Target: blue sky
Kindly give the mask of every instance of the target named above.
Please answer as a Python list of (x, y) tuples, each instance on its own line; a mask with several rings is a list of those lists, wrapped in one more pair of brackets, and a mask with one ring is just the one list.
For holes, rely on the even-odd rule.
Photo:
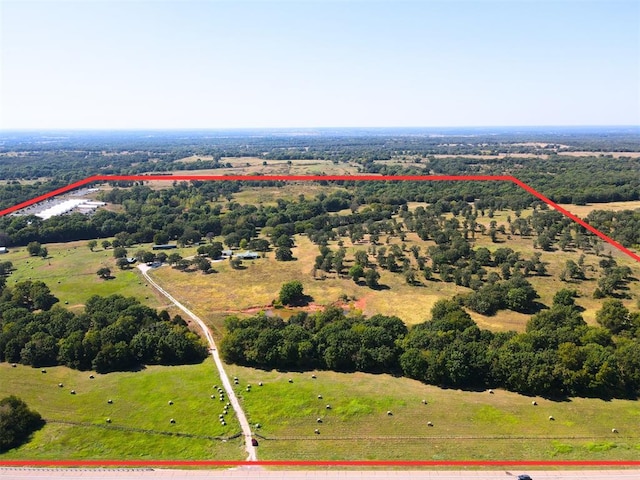
[(256, 1), (235, 0), (181, 1), (60, 1), (0, 0), (0, 129), (135, 128), (203, 128), (572, 125), (640, 125), (640, 1), (521, 1), (342, 0)]

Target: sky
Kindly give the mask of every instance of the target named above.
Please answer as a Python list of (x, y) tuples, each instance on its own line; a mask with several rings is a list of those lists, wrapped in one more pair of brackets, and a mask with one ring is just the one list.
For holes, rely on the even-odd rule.
[(447, 0), (288, 0), (158, 0), (60, 1), (0, 0), (0, 129), (212, 129), (249, 128), (525, 126), (550, 125), (640, 125), (640, 2), (635, 0), (511, 0)]

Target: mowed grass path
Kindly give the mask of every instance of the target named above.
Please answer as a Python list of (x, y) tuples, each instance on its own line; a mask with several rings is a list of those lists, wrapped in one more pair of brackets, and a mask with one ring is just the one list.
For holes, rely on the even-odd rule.
[[(171, 459), (178, 460), (231, 459), (244, 460), (242, 438), (225, 441), (209, 437), (227, 438), (240, 432), (240, 427), (231, 409), (225, 417), (227, 426), (220, 425), (219, 417), (227, 400), (221, 401), (212, 386), (221, 384), (211, 358), (201, 364), (171, 367), (151, 366), (142, 371), (113, 373), (102, 375), (94, 374), (94, 379), (89, 378), (90, 372), (81, 372), (62, 367), (47, 368), (43, 375), (40, 370), (20, 365), (14, 369), (8, 363), (0, 363), (0, 398), (13, 394), (25, 400), (29, 407), (39, 412), (48, 422), (43, 429), (37, 432), (28, 444), (0, 455), (0, 461), (17, 458), (24, 459), (108, 459), (115, 460), (138, 459)], [(179, 437), (178, 433), (193, 437)]]
[[(565, 402), (555, 402), (536, 397), (528, 397), (500, 390), (491, 393), (441, 389), (408, 379), (360, 373), (262, 371), (230, 365), (228, 373), (238, 376), (240, 383), (236, 388), (252, 425), (261, 424), (255, 431), (260, 436), (259, 459), (314, 460), (505, 460), (631, 460), (640, 457), (640, 403), (633, 401), (619, 400), (575, 399)], [(246, 392), (246, 384), (252, 384), (250, 392)], [(612, 428), (618, 428), (619, 434), (612, 433)]]

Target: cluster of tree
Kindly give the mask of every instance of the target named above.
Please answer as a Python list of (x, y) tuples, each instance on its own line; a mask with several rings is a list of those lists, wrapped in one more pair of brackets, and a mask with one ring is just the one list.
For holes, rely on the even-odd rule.
[(232, 316), (225, 321), (227, 331), (219, 346), (226, 362), (265, 368), (318, 368), (342, 371), (363, 371), (372, 372), (395, 371), (398, 367), (399, 341), (407, 334), (407, 328), (399, 318), (380, 315), (369, 317), (346, 317), (340, 309), (331, 307), (310, 315), (304, 312), (294, 315), (285, 323), (281, 318), (257, 315), (244, 321)]
[(486, 283), (476, 291), (462, 296), (462, 300), (463, 304), (475, 312), (487, 315), (494, 315), (498, 310), (507, 309), (524, 313), (531, 312), (536, 308), (535, 299), (539, 297), (531, 283), (521, 276), (517, 275), (508, 280), (491, 282)]
[(4, 262), (0, 262), (0, 291), (5, 287), (7, 278), (11, 273), (13, 270), (13, 263), (10, 261), (2, 261)]
[(29, 409), (26, 403), (18, 397), (12, 395), (7, 397), (0, 399), (0, 453), (19, 446), (27, 441), (32, 433), (43, 427), (45, 423), (39, 413)]
[(13, 288), (6, 287), (0, 297), (0, 361), (18, 362), (36, 367), (58, 365), (63, 365), (82, 370), (93, 369), (101, 373), (119, 370), (128, 370), (147, 364), (161, 364), (168, 365), (200, 362), (207, 356), (206, 348), (202, 340), (188, 329), (186, 324), (178, 315), (172, 319), (166, 311), (158, 312), (140, 304), (136, 299), (114, 295), (107, 297), (94, 296), (87, 301), (84, 312), (77, 315), (55, 304), (57, 300), (43, 282), (37, 281), (18, 282)]
[(314, 314), (298, 313), (287, 322), (278, 317), (269, 317), (262, 314), (243, 320), (233, 317), (226, 319), (226, 333), (221, 343), (221, 353), (227, 362), (270, 369), (316, 368), (345, 371), (387, 372), (404, 375), (434, 385), (461, 388), (490, 388), (502, 387), (516, 392), (554, 397), (581, 396), (635, 398), (640, 392), (640, 312), (630, 312), (618, 299), (606, 300), (597, 314), (598, 327), (587, 326), (574, 302), (575, 291), (561, 289), (555, 296), (553, 306), (532, 316), (524, 333), (508, 332), (493, 333), (479, 328), (456, 300), (439, 300), (433, 307), (430, 320), (408, 329), (399, 318), (378, 315), (368, 318), (361, 316), (345, 316), (341, 310), (333, 307)]
[(618, 241), (623, 245), (627, 247), (631, 247), (635, 245), (640, 245), (640, 209), (634, 210), (611, 211), (603, 210), (594, 210), (587, 215), (586, 221), (595, 228)]

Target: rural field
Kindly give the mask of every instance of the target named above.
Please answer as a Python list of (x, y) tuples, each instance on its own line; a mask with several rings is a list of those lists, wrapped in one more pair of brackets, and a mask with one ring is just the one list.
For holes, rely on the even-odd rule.
[(0, 363), (0, 397), (15, 395), (23, 399), (47, 421), (44, 428), (35, 433), (31, 441), (19, 448), (0, 454), (0, 461), (12, 459), (108, 459), (112, 460), (157, 459), (185, 460), (202, 459), (244, 459), (243, 438), (232, 438), (241, 431), (232, 409), (226, 417), (227, 425), (223, 427), (218, 420), (225, 402), (219, 400), (217, 391), (212, 386), (221, 384), (213, 362), (209, 357), (203, 364), (171, 367), (150, 366), (141, 371), (111, 373), (103, 375), (77, 371), (64, 367), (47, 368), (45, 374), (38, 369), (20, 365), (13, 369), (9, 363)]
[[(48, 254), (47, 258), (29, 256), (26, 247), (12, 248), (2, 259), (13, 263), (15, 270), (7, 279), (7, 284), (10, 286), (18, 282), (28, 280), (40, 280), (47, 284), (54, 295), (59, 299), (60, 303), (75, 311), (80, 311), (87, 299), (94, 295), (104, 296), (118, 294), (128, 297), (133, 297), (153, 308), (166, 308), (170, 307), (165, 298), (146, 285), (142, 276), (136, 268), (121, 270), (116, 266), (111, 249), (104, 250), (99, 246), (91, 253), (86, 241), (64, 243), (47, 244)], [(96, 273), (100, 267), (109, 267), (114, 278), (107, 280), (100, 279)], [(150, 249), (150, 245), (139, 245), (130, 250), (131, 255), (138, 249)], [(192, 254), (193, 249), (185, 249), (184, 255)]]
[[(166, 267), (154, 270), (151, 275), (201, 316), (210, 320), (213, 328), (219, 330), (224, 317), (231, 314), (250, 315), (265, 309), (286, 318), (296, 311), (302, 309), (312, 310), (337, 303), (352, 311), (358, 311), (368, 316), (378, 313), (398, 316), (409, 325), (425, 321), (432, 306), (439, 299), (470, 292), (470, 289), (443, 282), (436, 277), (428, 281), (420, 277), (415, 285), (408, 285), (402, 276), (379, 268), (381, 289), (372, 289), (356, 284), (345, 275), (339, 279), (335, 272), (313, 276), (313, 264), (320, 250), (305, 235), (296, 235), (293, 253), (296, 260), (291, 262), (276, 262), (272, 251), (266, 257), (243, 263), (242, 269), (234, 270), (225, 262), (213, 262), (216, 273), (207, 275), (197, 272), (182, 272)], [(521, 258), (528, 259), (538, 252), (548, 271), (548, 275), (527, 277), (538, 293), (540, 303), (550, 306), (555, 293), (562, 288), (575, 289), (578, 293), (577, 304), (584, 309), (582, 314), (588, 324), (595, 324), (595, 315), (602, 302), (593, 298), (593, 293), (597, 285), (599, 256), (586, 254), (583, 261), (586, 279), (581, 281), (561, 281), (559, 277), (568, 259), (579, 263), (582, 252), (571, 249), (545, 252), (532, 246), (534, 237), (498, 234), (498, 243), (493, 243), (488, 236), (477, 234), (472, 242), (474, 248), (485, 247), (492, 252), (499, 248), (508, 247), (520, 253)], [(471, 316), (480, 327), (496, 331), (509, 330), (523, 331), (530, 315), (502, 309), (491, 317), (470, 311)], [(301, 191), (301, 185), (292, 185), (281, 188), (247, 188), (233, 196), (233, 201), (250, 204), (260, 203), (271, 204), (279, 198), (295, 198)], [(277, 298), (280, 286), (289, 280), (300, 280), (303, 284), (305, 293), (313, 299), (309, 307), (273, 310), (272, 303)], [(407, 233), (405, 241), (401, 242), (397, 237), (380, 238), (380, 246), (400, 245), (404, 242), (406, 250), (418, 245), (424, 254), (433, 241), (423, 241), (414, 233)], [(632, 268), (635, 278), (640, 278), (639, 264), (617, 249), (605, 245), (605, 253), (610, 252), (617, 263)], [(348, 239), (343, 239), (346, 252), (345, 273), (353, 263), (356, 250), (367, 250), (371, 245), (365, 236), (365, 241), (354, 244)], [(515, 218), (513, 210), (495, 211), (493, 218), (481, 217), (477, 223), (488, 228), (492, 220), (499, 226), (508, 226), (507, 217)], [(635, 309), (640, 295), (640, 281), (628, 284), (627, 298), (621, 300), (629, 308)], [(526, 218), (532, 214), (532, 209), (521, 211), (521, 217)], [(337, 240), (327, 245), (335, 251), (339, 248)], [(412, 201), (408, 208), (412, 210), (421, 204)], [(307, 193), (315, 193), (314, 186), (309, 186)]]
[[(259, 441), (258, 459), (265, 460), (532, 460), (630, 460), (640, 456), (640, 406), (637, 401), (576, 398), (559, 402), (497, 390), (493, 393), (442, 389), (405, 378), (357, 373), (265, 371), (228, 365), (228, 373), (240, 377), (237, 393)], [(217, 421), (223, 405), (218, 398), (210, 399), (220, 381), (210, 358), (200, 365), (176, 367), (149, 367), (141, 371), (89, 376), (90, 372), (79, 372), (62, 367), (48, 368), (45, 375), (37, 369), (0, 363), (0, 396), (17, 394), (49, 422), (28, 444), (0, 455), (0, 459), (30, 458), (37, 459), (245, 459), (241, 438), (230, 438), (241, 431), (236, 419), (230, 414), (225, 428)], [(410, 326), (427, 320), (435, 301), (471, 290), (437, 279), (418, 278), (418, 285), (408, 285), (400, 274), (381, 269), (380, 288), (372, 289), (331, 273), (312, 275), (313, 265), (319, 250), (306, 235), (295, 235), (294, 262), (276, 262), (273, 251), (234, 270), (227, 261), (212, 261), (214, 273), (182, 272), (167, 266), (150, 270), (151, 277), (209, 324), (219, 340), (223, 334), (223, 319), (229, 315), (249, 316), (262, 311), (287, 318), (298, 310), (316, 311), (333, 304), (353, 313), (396, 315)], [(180, 312), (147, 285), (136, 268), (123, 271), (116, 268), (111, 249), (90, 251), (85, 242), (48, 244), (48, 258), (30, 257), (25, 248), (15, 248), (1, 258), (12, 262), (16, 270), (8, 277), (8, 286), (27, 279), (44, 280), (62, 304), (78, 312), (90, 296), (116, 293), (134, 297), (151, 307), (168, 309), (172, 315)], [(563, 282), (558, 278), (566, 260), (579, 261), (580, 251), (542, 251), (534, 249), (532, 237), (498, 235), (498, 244), (477, 233), (473, 247), (483, 246), (492, 251), (507, 246), (527, 258), (540, 251), (549, 275), (527, 277), (540, 295), (539, 302), (548, 306), (559, 288), (576, 288), (583, 317), (592, 325), (602, 301), (593, 300), (599, 257), (589, 254), (584, 257), (585, 281)], [(318, 186), (292, 185), (286, 188), (249, 188), (233, 195), (233, 202), (272, 205), (282, 198), (312, 197), (329, 189)], [(503, 310), (492, 316), (469, 312), (481, 329), (524, 331), (529, 315)], [(299, 279), (312, 302), (303, 308), (275, 308), (273, 304), (282, 283)], [(368, 237), (355, 245), (344, 238), (347, 271), (357, 250), (368, 250)], [(610, 250), (619, 265), (631, 266), (634, 278), (640, 278), (638, 264), (614, 248)], [(625, 305), (637, 310), (640, 283), (629, 283)], [(416, 244), (424, 254), (433, 242), (420, 240), (416, 234), (408, 233), (404, 242), (407, 249)], [(506, 226), (511, 211), (497, 211), (491, 220)], [(115, 278), (103, 281), (95, 273), (100, 267), (109, 266)], [(397, 238), (381, 235), (380, 243), (388, 246), (402, 243)], [(195, 255), (195, 246), (176, 250), (185, 258)], [(129, 254), (152, 247), (148, 244), (130, 247)], [(262, 169), (262, 163), (249, 159), (249, 168)], [(490, 219), (482, 217), (478, 222), (488, 227)], [(531, 216), (531, 210), (523, 210), (522, 217)], [(337, 251), (336, 240), (328, 244)], [(586, 216), (587, 210), (574, 212)]]
[[(223, 164), (231, 164), (231, 167), (212, 169), (181, 171), (174, 172), (174, 174), (205, 175), (253, 175), (257, 174), (276, 175), (340, 175), (357, 174), (359, 166), (354, 162), (344, 162), (336, 163), (319, 160), (298, 160), (291, 162), (284, 160), (266, 160), (262, 158), (252, 157), (229, 158), (224, 157), (219, 160)], [(198, 158), (204, 160), (212, 160), (212, 156), (190, 156), (175, 161), (190, 163), (197, 162)]]
[[(632, 460), (640, 456), (640, 406), (637, 401), (622, 400), (576, 399), (559, 402), (497, 390), (493, 393), (442, 389), (404, 378), (360, 373), (344, 374), (324, 371), (308, 372), (279, 372), (229, 366), (228, 371), (240, 379), (237, 392), (260, 441), (258, 454), (261, 459), (314, 460), (467, 460), (471, 459), (490, 460), (504, 459), (523, 460)], [(247, 383), (253, 386), (249, 393), (243, 388)], [(612, 428), (617, 428), (619, 433), (612, 433)]]

